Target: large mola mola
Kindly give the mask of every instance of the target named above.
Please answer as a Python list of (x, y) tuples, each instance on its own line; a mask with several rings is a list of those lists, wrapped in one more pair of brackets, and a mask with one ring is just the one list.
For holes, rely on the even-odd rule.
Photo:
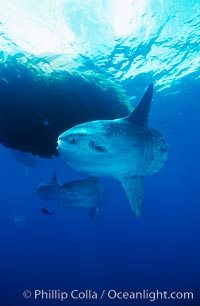
[(158, 172), (163, 166), (167, 158), (167, 154), (166, 143), (163, 137), (157, 130), (147, 127), (148, 116), (152, 99), (153, 91), (153, 84), (150, 84), (147, 90), (139, 104), (128, 117), (114, 120), (99, 120), (81, 124), (76, 126), (61, 134), (58, 139), (58, 150), (61, 156), (67, 164), (76, 170), (92, 176), (108, 176), (119, 180), (122, 184), (128, 198), (133, 214), (138, 217), (141, 215), (144, 199), (143, 177)]

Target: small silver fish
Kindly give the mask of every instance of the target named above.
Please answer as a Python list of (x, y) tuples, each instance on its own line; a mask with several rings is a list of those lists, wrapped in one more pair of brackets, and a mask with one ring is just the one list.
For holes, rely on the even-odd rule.
[(48, 216), (52, 216), (52, 212), (45, 208), (42, 208), (41, 211), (42, 213)]

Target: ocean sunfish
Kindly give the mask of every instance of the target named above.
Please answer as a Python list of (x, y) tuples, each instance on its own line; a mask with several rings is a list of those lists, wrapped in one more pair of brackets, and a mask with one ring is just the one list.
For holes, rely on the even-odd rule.
[(166, 143), (162, 135), (157, 130), (147, 127), (148, 117), (153, 94), (153, 84), (151, 83), (148, 88), (139, 104), (128, 117), (112, 120), (99, 120), (81, 124), (73, 127), (60, 135), (58, 139), (58, 150), (61, 157), (66, 163), (74, 169), (90, 176), (108, 176), (117, 179), (121, 182), (129, 201), (133, 213), (137, 218), (141, 215), (144, 199), (143, 177), (149, 175), (156, 173), (163, 167), (167, 159), (167, 150)]
[(46, 200), (54, 200), (64, 207), (81, 208), (88, 210), (90, 218), (92, 219), (94, 215), (99, 209), (102, 205), (105, 199), (105, 186), (101, 183), (100, 183), (98, 178), (94, 177), (90, 177), (86, 179), (70, 181), (60, 185), (56, 178), (55, 173), (52, 180), (46, 183), (40, 184), (38, 188), (36, 189), (36, 193), (41, 199)]

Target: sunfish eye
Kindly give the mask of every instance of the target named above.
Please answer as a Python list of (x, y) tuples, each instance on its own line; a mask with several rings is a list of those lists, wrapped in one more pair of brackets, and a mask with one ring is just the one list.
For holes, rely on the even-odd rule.
[(88, 145), (90, 148), (94, 148), (95, 144), (95, 142), (94, 141), (90, 141), (88, 144)]
[(70, 144), (74, 144), (77, 143), (77, 139), (75, 137), (71, 137), (73, 138), (70, 138), (69, 142)]
[(74, 192), (69, 192), (69, 198), (74, 199), (78, 199), (79, 195), (78, 193)]

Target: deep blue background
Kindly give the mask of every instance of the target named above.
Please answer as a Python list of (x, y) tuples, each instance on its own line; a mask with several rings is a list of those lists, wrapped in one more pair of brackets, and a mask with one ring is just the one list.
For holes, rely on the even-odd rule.
[[(87, 289), (97, 290), (106, 289), (116, 289), (122, 291), (150, 290), (193, 291), (195, 296), (195, 301), (170, 301), (167, 305), (199, 305), (200, 301), (199, 287), (200, 283), (200, 189), (199, 182), (200, 160), (200, 128), (199, 124), (200, 110), (200, 88), (198, 82), (191, 84), (189, 77), (180, 85), (178, 94), (173, 95), (173, 88), (169, 89), (163, 93), (155, 90), (149, 125), (159, 130), (165, 137), (168, 144), (168, 160), (165, 167), (157, 175), (145, 177), (145, 207), (141, 218), (137, 220), (133, 217), (124, 193), (119, 183), (108, 178), (102, 180), (107, 183), (108, 193), (106, 201), (99, 215), (91, 222), (85, 212), (69, 210), (58, 207), (52, 202), (53, 216), (49, 217), (41, 214), (40, 210), (45, 204), (35, 196), (35, 189), (38, 184), (51, 178), (56, 167), (58, 178), (63, 182), (79, 176), (58, 160), (40, 160), (36, 167), (29, 169), (28, 176), (23, 165), (13, 159), (8, 149), (0, 148), (1, 157), (0, 162), (0, 196), (1, 202), (0, 223), (1, 249), (0, 253), (1, 277), (1, 288), (2, 294), (0, 306), (35, 305), (87, 305), (89, 301), (59, 302), (25, 300), (22, 296), (23, 290), (46, 289), (56, 289), (65, 290), (78, 289), (82, 290)], [(15, 216), (28, 214), (27, 226), (23, 233), (13, 220)], [(120, 305), (137, 304), (135, 301), (109, 302), (104, 300), (101, 305)], [(138, 304), (147, 304), (165, 305), (164, 301), (151, 303), (143, 301)], [(125, 90), (130, 91), (127, 84)], [(99, 305), (100, 301), (94, 304)]]

